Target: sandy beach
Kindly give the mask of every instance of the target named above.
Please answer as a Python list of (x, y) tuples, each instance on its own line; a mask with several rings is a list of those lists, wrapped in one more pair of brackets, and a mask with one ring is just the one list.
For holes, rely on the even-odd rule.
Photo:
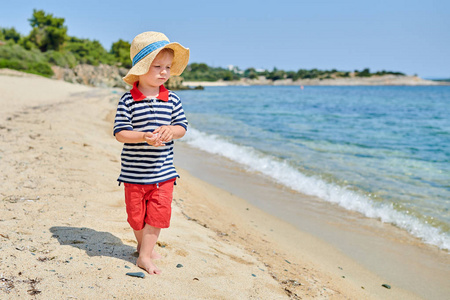
[[(19, 299), (35, 297), (39, 299), (337, 299), (443, 299), (450, 294), (448, 283), (450, 268), (448, 253), (434, 247), (423, 245), (400, 230), (356, 216), (346, 224), (338, 223), (332, 216), (340, 209), (332, 210), (327, 221), (322, 213), (314, 214), (313, 206), (301, 216), (295, 216), (276, 208), (269, 196), (278, 189), (281, 201), (288, 201), (292, 192), (266, 183), (255, 175), (244, 185), (239, 186), (241, 176), (249, 176), (235, 165), (203, 153), (177, 141), (175, 148), (175, 163), (181, 177), (175, 186), (171, 227), (162, 231), (157, 250), (163, 257), (156, 263), (163, 271), (161, 275), (146, 275), (144, 279), (125, 275), (130, 272), (142, 272), (136, 265), (136, 242), (126, 219), (123, 189), (116, 181), (119, 173), (121, 144), (112, 137), (113, 120), (117, 101), (124, 91), (108, 88), (94, 88), (7, 70), (0, 70), (0, 99), (2, 106), (0, 117), (0, 163), (1, 167), (0, 198), (0, 299)], [(346, 239), (364, 247), (347, 246)], [(367, 224), (366, 228), (354, 228), (354, 224)], [(335, 243), (331, 242), (333, 236), (341, 238)]]

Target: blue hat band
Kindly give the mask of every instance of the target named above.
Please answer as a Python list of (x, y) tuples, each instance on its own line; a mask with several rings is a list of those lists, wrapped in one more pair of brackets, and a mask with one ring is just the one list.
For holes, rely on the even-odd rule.
[(132, 66), (134, 66), (136, 64), (146, 56), (152, 52), (162, 47), (170, 43), (169, 42), (164, 40), (162, 41), (158, 41), (148, 45), (139, 51), (134, 57), (132, 61)]

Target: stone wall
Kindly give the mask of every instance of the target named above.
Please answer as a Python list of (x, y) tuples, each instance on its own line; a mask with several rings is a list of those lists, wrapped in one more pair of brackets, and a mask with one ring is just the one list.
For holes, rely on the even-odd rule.
[(101, 64), (98, 66), (94, 66), (86, 64), (80, 64), (72, 69), (68, 68), (63, 68), (56, 66), (51, 67), (55, 73), (54, 78), (60, 80), (92, 86), (101, 87), (115, 87), (127, 89), (129, 87), (121, 78), (126, 75), (128, 70), (124, 68), (119, 68), (112, 66)]
[[(55, 74), (53, 78), (64, 81), (98, 87), (113, 87), (127, 89), (132, 88), (122, 80), (129, 70), (125, 68), (120, 68), (113, 66), (101, 64), (98, 66), (94, 66), (86, 64), (80, 64), (72, 69), (68, 68), (62, 68), (54, 65), (52, 68)], [(169, 81), (165, 85), (167, 88), (172, 90), (187, 89), (187, 87), (183, 85), (183, 78), (178, 76), (172, 76)]]

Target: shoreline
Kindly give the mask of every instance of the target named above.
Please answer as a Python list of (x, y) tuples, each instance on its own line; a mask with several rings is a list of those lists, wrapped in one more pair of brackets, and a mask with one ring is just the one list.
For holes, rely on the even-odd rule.
[[(442, 299), (450, 292), (450, 288), (446, 287), (446, 280), (450, 273), (450, 257), (448, 251), (442, 250), (435, 246), (423, 243), (420, 239), (414, 237), (404, 230), (378, 220), (365, 217), (356, 212), (348, 211), (336, 205), (331, 204), (317, 198), (301, 194), (275, 183), (270, 179), (262, 175), (244, 170), (240, 165), (220, 156), (210, 154), (185, 144), (178, 143), (177, 164), (199, 178), (245, 200), (265, 212), (324, 243), (355, 263), (361, 268), (388, 281), (390, 285), (410, 291), (424, 299)], [(321, 257), (317, 257), (315, 261), (327, 261), (327, 253)], [(310, 253), (318, 251), (309, 249)], [(296, 243), (303, 243), (299, 239)]]
[(450, 82), (441, 82), (423, 79), (416, 76), (383, 75), (385, 76), (375, 76), (364, 78), (359, 78), (355, 77), (349, 78), (321, 79), (301, 79), (294, 81), (291, 79), (286, 79), (273, 81), (262, 77), (258, 79), (253, 79), (243, 78), (237, 81), (225, 81), (221, 80), (213, 82), (201, 81), (186, 81), (182, 82), (182, 85), (188, 87), (194, 87), (201, 86), (205, 87), (214, 86), (258, 86), (262, 85), (281, 86), (449, 86)]
[[(125, 276), (126, 272), (138, 272), (133, 254), (136, 246), (132, 232), (127, 223), (123, 199), (123, 188), (116, 185), (120, 162), (121, 145), (112, 137), (112, 123), (115, 107), (122, 90), (93, 88), (29, 75), (6, 76), (1, 74), (1, 100), (5, 108), (0, 118), (0, 160), (2, 164), (0, 236), (2, 256), (0, 260), (0, 294), (13, 299), (30, 295), (34, 292), (38, 296), (57, 295), (62, 298), (135, 298), (162, 297), (166, 299), (231, 299), (242, 298), (275, 299), (325, 298), (342, 299), (412, 299), (424, 297), (379, 275), (316, 233), (327, 234), (342, 231), (343, 224), (336, 224), (333, 219), (322, 227), (311, 221), (322, 213), (303, 215), (304, 224), (315, 228), (317, 232), (309, 232), (282, 220), (290, 218), (266, 198), (253, 199), (256, 190), (263, 195), (274, 189), (292, 195), (291, 191), (265, 184), (254, 173), (249, 176), (235, 165), (229, 165), (219, 158), (188, 148), (180, 140), (175, 147), (175, 164), (181, 176), (174, 193), (172, 226), (162, 232), (158, 249), (164, 258), (157, 262), (164, 274), (141, 279)], [(437, 281), (430, 286), (435, 287), (441, 283), (437, 272), (427, 279)], [(219, 176), (216, 167), (227, 169), (227, 177)], [(254, 182), (241, 181), (239, 176), (246, 176)], [(392, 284), (392, 289), (383, 288), (382, 284)], [(448, 272), (448, 265), (442, 265), (442, 272)], [(427, 294), (438, 298), (435, 290)], [(375, 254), (360, 252), (363, 257)], [(243, 184), (242, 193), (235, 189)], [(434, 265), (429, 261), (424, 261), (425, 266)], [(439, 293), (449, 292), (443, 286)], [(217, 180), (213, 184), (204, 178)], [(5, 105), (13, 101), (15, 105)]]

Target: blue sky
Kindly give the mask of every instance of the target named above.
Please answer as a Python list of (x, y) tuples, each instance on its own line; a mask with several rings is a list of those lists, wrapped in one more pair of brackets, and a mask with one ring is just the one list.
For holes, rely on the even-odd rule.
[(203, 1), (199, 0), (183, 1), (125, 1), (79, 0), (75, 1), (51, 0), (32, 1), (16, 0), (2, 2), (0, 12), (0, 27), (15, 27), (21, 34), (28, 34), (31, 29), (28, 20), (35, 8), (65, 19), (69, 36), (99, 40), (108, 51), (112, 43), (120, 39), (130, 41), (138, 34), (145, 31), (159, 31), (165, 33), (171, 41), (176, 41), (191, 49), (191, 62), (203, 62), (209, 65), (224, 67), (234, 64), (242, 69), (250, 67), (271, 69), (297, 70), (301, 68), (335, 69), (349, 71), (368, 68), (372, 71), (386, 70), (397, 71), (426, 78), (450, 78), (450, 1), (446, 0), (389, 0), (370, 1), (358, 0), (318, 0), (304, 1), (300, 0), (256, 1), (251, 0)]

